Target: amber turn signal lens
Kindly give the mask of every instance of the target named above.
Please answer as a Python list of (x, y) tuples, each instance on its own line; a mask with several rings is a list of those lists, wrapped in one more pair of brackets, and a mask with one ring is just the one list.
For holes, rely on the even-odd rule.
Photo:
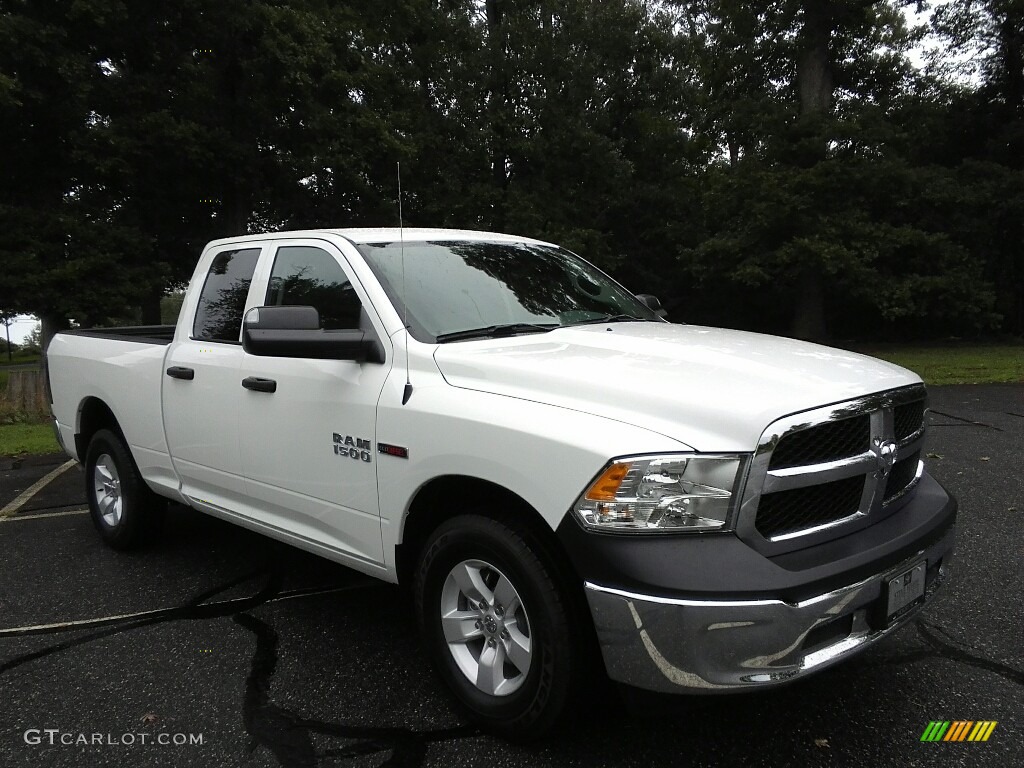
[(614, 501), (619, 488), (631, 467), (631, 462), (611, 464), (592, 485), (584, 497), (589, 501)]

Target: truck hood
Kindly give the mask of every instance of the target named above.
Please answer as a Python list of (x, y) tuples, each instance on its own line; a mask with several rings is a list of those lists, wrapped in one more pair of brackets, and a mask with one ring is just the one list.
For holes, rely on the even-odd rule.
[(717, 328), (649, 322), (631, 322), (565, 327), (541, 334), (440, 344), (433, 355), (445, 380), (452, 386), (534, 401), (601, 416), (655, 431), (701, 451), (752, 451), (767, 425), (782, 416), (864, 395), (919, 382), (919, 377), (906, 369), (866, 356), (791, 339)]

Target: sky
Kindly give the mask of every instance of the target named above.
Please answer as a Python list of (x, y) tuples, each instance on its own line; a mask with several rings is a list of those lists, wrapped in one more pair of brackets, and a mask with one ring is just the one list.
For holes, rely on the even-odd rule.
[[(37, 319), (28, 315), (20, 315), (11, 322), (10, 329), (10, 340), (12, 344), (19, 344), (23, 343), (25, 339), (33, 330), (38, 323)], [(5, 329), (0, 324), (0, 337), (6, 341)]]

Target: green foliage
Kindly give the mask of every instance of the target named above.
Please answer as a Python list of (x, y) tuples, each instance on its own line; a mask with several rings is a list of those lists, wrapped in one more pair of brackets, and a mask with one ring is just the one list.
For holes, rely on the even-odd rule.
[[(15, 366), (28, 365), (40, 362), (40, 353), (38, 349), (27, 345), (23, 346), (12, 345), (13, 350), (11, 362), (7, 362), (6, 353), (0, 363), (0, 373), (8, 366)], [(6, 381), (6, 379), (0, 379), (0, 384)], [(4, 388), (0, 385), (0, 391)]]
[[(979, 269), (980, 249), (949, 226), (964, 221), (966, 208), (982, 220), (991, 216), (976, 205), (977, 187), (964, 187), (957, 171), (918, 162), (912, 151), (924, 138), (919, 125), (902, 121), (905, 98), (918, 84), (905, 53), (922, 32), (908, 29), (895, 3), (835, 3), (819, 21), (829, 33), (816, 40), (810, 37), (812, 3), (780, 3), (767, 12), (728, 2), (706, 2), (704, 28), (724, 30), (698, 60), (706, 72), (701, 81), (740, 91), (736, 102), (719, 103), (708, 114), (716, 117), (729, 163), (715, 162), (704, 175), (703, 216), (706, 232), (698, 246), (680, 251), (682, 267), (704, 289), (734, 284), (752, 304), (739, 323), (758, 329), (825, 335), (827, 326), (844, 337), (987, 333), (999, 327), (994, 274)], [(712, 321), (730, 322), (722, 312), (711, 310)], [(749, 90), (747, 73), (754, 73), (755, 90)]]
[(162, 298), (160, 302), (160, 324), (167, 325), (176, 325), (184, 298), (184, 292), (174, 292), (169, 295)]
[(22, 344), (23, 352), (23, 361), (29, 361), (25, 358), (33, 358), (37, 359), (40, 355), (42, 350), (41, 339), (41, 329), (39, 324), (36, 324), (32, 331), (26, 336)]

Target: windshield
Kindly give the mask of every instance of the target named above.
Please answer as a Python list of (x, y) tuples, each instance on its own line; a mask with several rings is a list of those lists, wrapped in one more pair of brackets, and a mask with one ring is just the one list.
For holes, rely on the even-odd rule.
[(482, 331), (477, 337), (509, 330), (516, 332), (540, 332), (562, 326), (609, 320), (658, 320), (655, 314), (612, 279), (583, 260), (560, 248), (525, 243), (472, 241), (462, 242), (408, 242), (404, 243), (405, 274), (403, 287), (401, 244), (396, 242), (357, 245), (400, 314), (405, 314), (407, 300), (409, 330), (418, 341), (431, 342), (474, 337), (466, 331)]

